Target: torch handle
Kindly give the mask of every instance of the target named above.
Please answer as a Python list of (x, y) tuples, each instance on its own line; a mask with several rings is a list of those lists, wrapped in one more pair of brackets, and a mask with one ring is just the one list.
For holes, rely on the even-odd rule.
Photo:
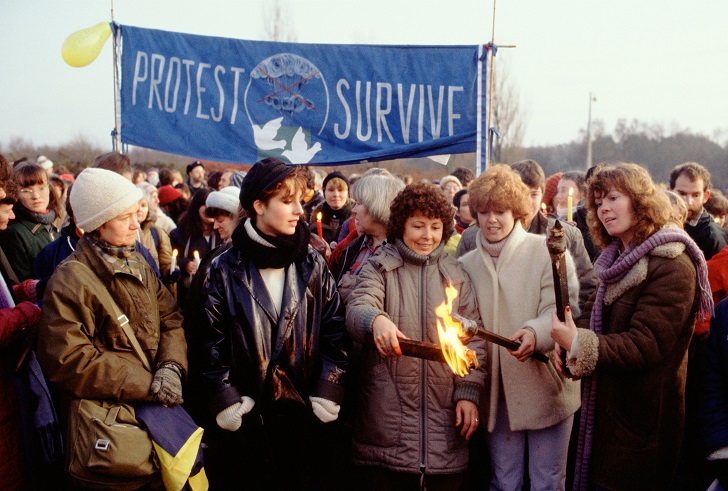
[(402, 338), (397, 338), (403, 355), (408, 356), (425, 359), (433, 361), (446, 362), (440, 346), (435, 344), (416, 341)]
[[(561, 322), (565, 322), (565, 309), (569, 306), (568, 287), (565, 260), (563, 254), (553, 257), (552, 266), (552, 270), (554, 279), (556, 308), (556, 313), (558, 318)], [(560, 358), (564, 372), (570, 374), (567, 366), (567, 351), (562, 347), (560, 353)]]
[[(493, 343), (507, 348), (508, 349), (513, 351), (519, 349), (520, 343), (499, 335), (493, 332), (482, 329), (478, 329), (475, 335)], [(534, 351), (530, 357), (536, 360), (548, 364), (549, 360), (548, 356), (542, 353)]]

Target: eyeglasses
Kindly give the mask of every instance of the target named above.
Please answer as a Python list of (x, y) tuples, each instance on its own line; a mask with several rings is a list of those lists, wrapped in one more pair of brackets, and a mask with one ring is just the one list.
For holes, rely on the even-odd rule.
[(38, 195), (42, 195), (44, 192), (48, 191), (49, 187), (45, 185), (34, 187), (26, 187), (19, 190), (20, 195), (26, 197), (30, 197), (37, 193)]

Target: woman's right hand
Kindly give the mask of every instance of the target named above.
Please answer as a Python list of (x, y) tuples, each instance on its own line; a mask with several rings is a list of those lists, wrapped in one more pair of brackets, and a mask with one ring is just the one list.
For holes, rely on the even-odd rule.
[(189, 275), (194, 275), (197, 271), (198, 267), (196, 261), (192, 260), (187, 263), (186, 270)]
[(389, 357), (395, 356), (399, 357), (403, 355), (399, 344), (398, 337), (408, 339), (390, 319), (383, 315), (378, 315), (374, 320), (372, 326), (374, 342), (377, 349), (382, 356)]

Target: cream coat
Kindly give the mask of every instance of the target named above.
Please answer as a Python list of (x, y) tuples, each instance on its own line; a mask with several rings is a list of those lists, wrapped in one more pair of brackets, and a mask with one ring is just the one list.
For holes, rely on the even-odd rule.
[[(482, 234), (478, 234), (477, 248), (460, 259), (474, 284), (481, 317), (485, 328), (508, 338), (522, 327), (532, 328), (536, 335), (536, 351), (554, 356), (554, 342), (549, 335), (552, 313), (555, 309), (554, 283), (550, 259), (544, 237), (526, 233), (518, 221), (501, 252), (496, 266), (482, 246)], [(497, 404), (503, 387), (510, 427), (514, 431), (540, 429), (550, 427), (576, 412), (580, 405), (580, 383), (566, 378), (557, 373), (552, 361), (548, 365), (532, 359), (521, 363), (504, 348), (491, 343), (489, 354), (490, 365), (486, 382), (486, 396), (482, 411), (489, 432), (494, 430)], [(578, 308), (578, 282), (572, 260), (567, 251), (567, 264), (570, 304), (576, 317)]]

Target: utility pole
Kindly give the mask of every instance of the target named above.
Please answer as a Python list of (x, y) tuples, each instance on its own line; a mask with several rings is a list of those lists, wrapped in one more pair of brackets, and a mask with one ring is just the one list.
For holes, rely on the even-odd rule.
[(596, 98), (590, 91), (589, 96), (588, 116), (587, 133), (587, 148), (586, 169), (588, 170), (592, 165), (592, 143), (591, 122), (592, 102), (596, 102)]

